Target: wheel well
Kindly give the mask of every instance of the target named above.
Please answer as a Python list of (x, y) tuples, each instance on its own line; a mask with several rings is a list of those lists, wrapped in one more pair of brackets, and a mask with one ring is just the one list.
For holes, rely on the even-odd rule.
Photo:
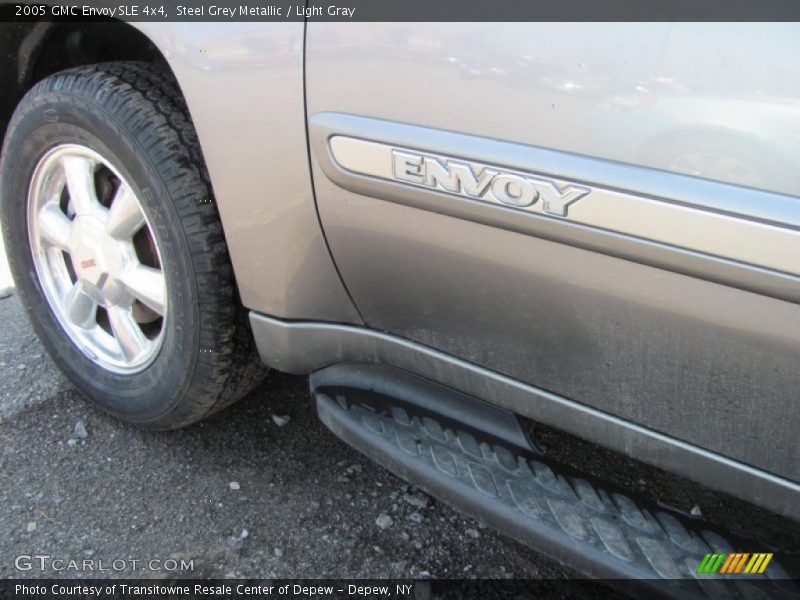
[(46, 21), (28, 22), (13, 22), (5, 13), (13, 6), (0, 7), (0, 79), (4, 84), (0, 92), (0, 133), (4, 139), (8, 123), (16, 106), (25, 93), (38, 81), (56, 72), (72, 67), (107, 61), (132, 60), (167, 63), (164, 57), (147, 36), (129, 24), (113, 19), (91, 22)]

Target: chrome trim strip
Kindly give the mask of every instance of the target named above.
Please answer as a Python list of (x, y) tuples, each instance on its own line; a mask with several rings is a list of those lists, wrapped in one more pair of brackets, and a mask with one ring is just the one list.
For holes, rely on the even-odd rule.
[[(594, 185), (553, 178), (538, 171), (521, 171), (494, 164), (441, 154), (419, 149), (376, 142), (343, 135), (333, 135), (328, 140), (330, 151), (337, 166), (348, 172), (432, 192), (456, 196), (467, 202), (481, 202), (538, 218), (565, 220), (594, 228), (648, 240), (795, 275), (800, 275), (800, 231), (744, 217), (614, 190)], [(398, 172), (396, 164), (409, 165), (416, 160), (439, 165), (441, 178), (452, 173), (446, 169), (458, 166), (479, 180), (487, 172), (531, 187), (530, 196), (509, 194), (504, 200), (499, 199), (498, 186), (486, 185), (483, 194), (465, 192), (465, 186), (456, 181), (449, 190), (430, 177), (426, 186), (424, 174)], [(572, 195), (569, 205), (559, 210), (551, 208), (548, 194), (553, 197)], [(511, 204), (520, 199), (519, 205)]]
[(577, 247), (800, 304), (800, 277), (786, 273), (580, 224), (568, 219), (546, 218), (483, 202), (467, 201), (462, 197), (346, 171), (335, 162), (327, 140), (340, 135), (408, 148), (419, 147), (443, 156), (458, 156), (486, 164), (502, 164), (510, 169), (533, 173), (547, 173), (557, 179), (584, 183), (588, 181), (612, 191), (621, 191), (689, 207), (707, 210), (790, 229), (800, 229), (800, 198), (730, 185), (698, 178), (557, 151), (384, 120), (324, 111), (313, 116), (309, 124), (310, 144), (315, 163), (329, 180), (344, 190), (371, 197)]
[(795, 520), (800, 520), (800, 483), (786, 479), (582, 404), (406, 339), (364, 328), (319, 322), (290, 322), (251, 312), (250, 320), (259, 353), (264, 364), (284, 372), (302, 375), (341, 362), (361, 362), (383, 364), (403, 369), (606, 447), (743, 499)]
[(430, 152), (500, 165), (513, 169), (536, 173), (546, 173), (554, 178), (580, 182), (588, 182), (609, 189), (683, 204), (792, 228), (800, 229), (800, 198), (782, 194), (738, 186), (680, 174), (560, 151), (403, 123), (334, 112), (322, 112), (313, 116), (310, 121), (315, 149), (320, 151), (327, 143), (327, 139), (337, 134), (410, 148), (423, 148)]

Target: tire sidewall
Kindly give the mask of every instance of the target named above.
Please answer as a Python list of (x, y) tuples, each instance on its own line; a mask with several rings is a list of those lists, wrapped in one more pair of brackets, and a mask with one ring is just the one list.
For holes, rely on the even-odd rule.
[[(174, 409), (192, 378), (199, 346), (198, 295), (188, 246), (164, 176), (148, 157), (145, 132), (128, 131), (117, 117), (98, 102), (77, 94), (50, 91), (34, 98), (35, 102), (21, 105), (9, 129), (0, 166), (0, 208), (3, 213), (4, 234), (10, 249), (10, 264), (24, 305), (38, 334), (51, 355), (84, 394), (104, 409), (124, 419), (144, 424), (157, 420)], [(167, 315), (161, 349), (152, 363), (137, 374), (118, 374), (102, 368), (76, 348), (52, 312), (37, 276), (28, 237), (27, 196), (32, 174), (41, 156), (51, 148), (62, 143), (79, 143), (99, 153), (128, 181), (139, 199), (156, 239), (167, 284)]]

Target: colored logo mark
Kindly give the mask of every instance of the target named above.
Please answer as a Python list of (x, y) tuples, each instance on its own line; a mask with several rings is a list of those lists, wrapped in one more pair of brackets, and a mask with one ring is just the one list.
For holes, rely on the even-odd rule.
[(760, 574), (764, 573), (774, 553), (707, 553), (697, 568), (696, 573), (702, 573), (737, 574), (741, 573), (750, 574)]

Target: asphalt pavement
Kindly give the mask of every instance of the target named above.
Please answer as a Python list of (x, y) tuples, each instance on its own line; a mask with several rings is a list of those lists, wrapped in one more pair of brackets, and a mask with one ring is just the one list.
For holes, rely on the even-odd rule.
[[(204, 422), (180, 431), (149, 433), (125, 425), (87, 403), (55, 366), (33, 333), (16, 295), (0, 301), (0, 532), (0, 577), (83, 576), (87, 573), (69, 570), (69, 560), (92, 560), (95, 567), (125, 560), (126, 568), (96, 573), (101, 576), (148, 577), (175, 576), (289, 578), (312, 577), (356, 578), (477, 577), (567, 577), (573, 575), (558, 564), (503, 537), (411, 487), (337, 440), (318, 420), (309, 397), (307, 379), (274, 373), (242, 402)], [(149, 565), (147, 561), (192, 561), (192, 569), (166, 571), (173, 563)], [(17, 557), (48, 554), (46, 561)]]

